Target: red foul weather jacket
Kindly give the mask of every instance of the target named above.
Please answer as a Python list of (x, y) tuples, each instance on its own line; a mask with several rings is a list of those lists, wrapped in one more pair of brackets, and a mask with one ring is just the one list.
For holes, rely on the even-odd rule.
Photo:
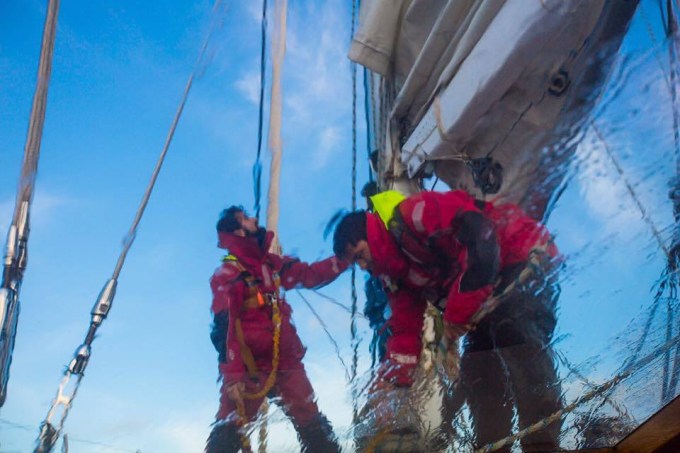
[[(268, 372), (272, 369), (273, 337), (272, 308), (270, 304), (253, 304), (253, 293), (260, 292), (265, 298), (278, 292), (277, 283), (285, 290), (301, 286), (310, 288), (322, 286), (333, 281), (348, 265), (334, 257), (311, 264), (304, 263), (293, 257), (277, 255), (267, 252), (275, 234), (267, 232), (264, 244), (260, 245), (254, 237), (244, 237), (220, 232), (218, 246), (229, 251), (234, 260), (227, 259), (215, 272), (210, 281), (213, 294), (212, 310), (214, 315), (228, 309), (229, 323), (227, 338), (227, 364), (220, 364), (220, 371), (227, 384), (246, 380), (247, 369), (242, 356), (235, 320), (240, 319), (244, 343), (250, 350), (259, 371)], [(290, 320), (292, 309), (282, 296), (279, 300), (281, 319), (279, 370), (299, 368), (305, 350)]]
[(539, 245), (546, 246), (547, 253), (554, 257), (559, 253), (552, 243), (549, 232), (514, 204), (496, 205), (478, 200), (462, 190), (443, 192), (424, 191), (413, 195), (398, 203), (390, 219), (383, 219), (377, 214), (367, 213), (367, 238), (374, 265), (373, 273), (383, 278), (387, 284), (391, 299), (399, 305), (405, 305), (407, 300), (428, 298), (434, 301), (445, 299), (444, 319), (452, 323), (465, 324), (492, 293), (496, 275), (507, 267), (527, 261), (531, 250)]

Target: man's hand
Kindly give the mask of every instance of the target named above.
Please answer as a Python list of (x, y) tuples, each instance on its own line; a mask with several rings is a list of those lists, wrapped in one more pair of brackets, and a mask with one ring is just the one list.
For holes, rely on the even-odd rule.
[(243, 394), (245, 390), (245, 384), (242, 382), (237, 382), (237, 383), (229, 385), (226, 390), (227, 396), (232, 400), (238, 405), (243, 405)]
[(455, 340), (466, 334), (470, 329), (471, 326), (468, 324), (462, 324), (452, 323), (444, 320), (444, 332), (447, 337), (451, 340)]

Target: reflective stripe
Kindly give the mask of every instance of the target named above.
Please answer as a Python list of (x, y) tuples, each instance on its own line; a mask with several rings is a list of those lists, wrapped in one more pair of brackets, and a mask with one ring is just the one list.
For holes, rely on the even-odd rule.
[(415, 355), (409, 355), (394, 353), (390, 353), (390, 359), (391, 359), (395, 362), (401, 364), (412, 365), (416, 365), (418, 361), (418, 357)]
[(271, 282), (271, 277), (267, 266), (263, 264), (262, 267), (262, 274), (264, 279), (264, 283), (266, 287), (267, 287), (271, 286), (272, 280)]
[(423, 218), (425, 205), (425, 200), (420, 201), (414, 206), (412, 216), (412, 220), (414, 227), (417, 232), (425, 232), (425, 228), (422, 222)]
[(408, 271), (407, 277), (411, 282), (415, 284), (415, 285), (422, 286), (426, 285), (429, 281), (427, 277), (417, 273), (414, 269), (409, 269), (409, 273)]

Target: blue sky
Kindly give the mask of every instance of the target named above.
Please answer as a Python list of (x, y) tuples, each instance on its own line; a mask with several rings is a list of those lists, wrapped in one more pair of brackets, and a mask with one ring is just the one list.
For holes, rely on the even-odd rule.
[[(98, 1), (62, 2), (36, 193), (33, 207), (28, 269), (22, 292), (22, 308), (7, 402), (0, 413), (1, 451), (29, 451), (57, 387), (63, 368), (84, 338), (93, 302), (112, 270), (164, 139), (210, 22), (210, 1), (136, 3), (123, 0), (113, 3)], [(219, 211), (230, 204), (253, 205), (251, 169), (256, 149), (260, 2), (227, 2), (223, 23), (209, 47), (211, 58), (196, 81), (135, 243), (124, 266), (111, 315), (100, 329), (88, 370), (65, 427), (74, 451), (200, 451), (217, 407), (216, 356), (208, 339), (211, 295), (207, 281), (223, 253), (215, 247), (214, 225)], [(663, 257), (592, 131), (581, 140), (573, 179), (549, 221), (569, 264), (564, 277), (559, 332), (567, 337), (557, 345), (576, 365), (595, 357), (586, 374), (600, 382), (612, 376), (635, 337), (663, 263)], [(287, 50), (283, 84), (284, 107), (280, 237), (285, 251), (310, 261), (328, 255), (332, 246), (322, 239), (323, 226), (337, 209), (350, 207), (351, 75), (346, 53), (349, 40), (350, 12), (348, 2), (290, 1)], [(626, 51), (639, 63), (624, 91), (597, 120), (656, 223), (667, 233), (672, 221), (666, 197), (673, 159), (668, 96), (658, 65), (658, 54), (667, 62), (660, 32), (655, 53), (640, 13), (626, 41)], [(45, 1), (0, 2), (0, 87), (0, 233), (5, 234), (11, 216), (33, 92), (45, 9)], [(308, 351), (305, 362), (323, 408), (341, 434), (347, 432), (351, 419), (351, 401), (342, 366), (323, 330), (294, 292), (290, 294), (295, 320)], [(308, 291), (305, 295), (315, 306), (339, 344), (346, 364), (351, 358), (348, 314)], [(284, 449), (296, 450), (292, 430), (278, 411), (270, 438)], [(324, 291), (348, 306), (351, 300), (347, 275)], [(366, 181), (364, 128), (359, 115), (359, 181)], [(360, 320), (362, 371), (368, 362), (366, 324)], [(660, 23), (651, 2), (642, 2), (655, 33)], [(87, 444), (76, 439), (96, 441), (110, 446)], [(581, 388), (573, 382), (572, 394)]]

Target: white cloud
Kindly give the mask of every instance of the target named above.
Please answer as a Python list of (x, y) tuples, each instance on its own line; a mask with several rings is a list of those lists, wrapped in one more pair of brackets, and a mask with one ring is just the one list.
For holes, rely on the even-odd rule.
[(313, 165), (314, 169), (321, 169), (329, 162), (334, 154), (339, 151), (339, 146), (341, 142), (341, 132), (338, 126), (328, 126), (330, 127), (323, 128), (319, 134), (319, 147), (314, 152), (314, 156)]
[(600, 219), (604, 224), (608, 234), (627, 231), (632, 232), (631, 228), (626, 228), (639, 222), (640, 217), (626, 190), (624, 181), (618, 173), (611, 159), (601, 144), (593, 142), (590, 138), (594, 138), (592, 132), (586, 136), (583, 144), (576, 150), (576, 157), (580, 161), (578, 179), (582, 195), (587, 205), (595, 217)]
[[(321, 8), (303, 11), (291, 9), (287, 40), (285, 101), (286, 107), (292, 110), (294, 118), (298, 121), (316, 124), (327, 124), (338, 121), (342, 116), (349, 114), (351, 96), (350, 89), (350, 65), (347, 56), (348, 39), (347, 32), (347, 24), (341, 20), (346, 16), (341, 13), (344, 9), (343, 5), (337, 1), (325, 2), (322, 6), (313, 5), (309, 8)], [(315, 16), (313, 21), (308, 20), (308, 16)]]
[[(46, 194), (38, 192), (35, 197), (31, 205), (30, 213), (31, 221), (31, 226), (48, 224), (54, 212), (54, 211), (72, 202), (69, 198), (59, 196), (51, 194)], [(0, 202), (0, 234), (5, 235), (11, 223), (15, 207), (15, 198), (13, 197)]]
[(235, 83), (236, 88), (244, 95), (246, 99), (256, 105), (260, 104), (259, 103), (259, 95), (260, 85), (259, 74), (255, 72), (249, 72), (245, 74), (238, 80)]
[(640, 233), (649, 231), (649, 226), (646, 222), (651, 221), (659, 231), (663, 229), (663, 225), (669, 221), (668, 215), (661, 217), (668, 202), (665, 189), (669, 175), (663, 171), (650, 172), (639, 161), (639, 157), (634, 162), (627, 162), (625, 156), (638, 156), (640, 144), (621, 134), (608, 133), (604, 130), (599, 130), (606, 144), (596, 135), (591, 127), (576, 152), (576, 158), (579, 163), (577, 179), (582, 196), (592, 216), (602, 221), (604, 235), (618, 235), (621, 240), (630, 240)]
[(0, 202), (0, 234), (5, 234), (7, 231), (11, 222), (14, 208), (14, 204), (15, 202), (14, 198), (11, 198)]
[(38, 192), (35, 197), (31, 209), (31, 221), (37, 224), (43, 225), (49, 222), (52, 216), (56, 210), (74, 202), (71, 199), (51, 194), (45, 194)]
[(158, 439), (163, 439), (167, 446), (173, 445), (173, 451), (182, 452), (200, 451), (207, 438), (209, 429), (203, 419), (194, 420), (186, 419), (181, 420), (172, 420), (168, 421), (158, 428), (156, 435)]
[(249, 18), (258, 23), (261, 21), (262, 15), (262, 7), (260, 2), (248, 1), (250, 2), (243, 2), (243, 5), (245, 5), (245, 10)]

